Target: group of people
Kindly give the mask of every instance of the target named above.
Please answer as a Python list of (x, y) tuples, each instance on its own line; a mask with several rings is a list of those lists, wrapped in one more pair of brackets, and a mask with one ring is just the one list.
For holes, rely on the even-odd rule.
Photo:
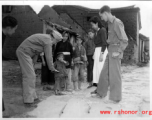
[[(118, 103), (122, 99), (121, 94), (121, 60), (123, 56), (123, 52), (128, 44), (128, 39), (124, 30), (124, 26), (122, 22), (117, 18), (111, 14), (111, 10), (108, 6), (104, 6), (99, 10), (99, 15), (101, 19), (108, 23), (108, 35), (106, 29), (101, 23), (100, 19), (95, 16), (90, 19), (90, 24), (92, 28), (87, 32), (88, 39), (83, 43), (83, 39), (79, 36), (76, 37), (75, 42), (71, 42), (70, 38), (70, 34), (65, 30), (62, 34), (54, 30), (47, 30), (46, 34), (40, 34), (40, 33), (32, 35), (25, 39), (19, 46), (16, 51), (16, 53), (21, 69), (22, 73), (23, 95), (24, 104), (29, 107), (36, 107), (38, 102), (40, 101), (36, 94), (35, 87), (36, 77), (34, 67), (38, 57), (40, 55), (42, 59), (42, 71), (41, 77), (44, 90), (51, 89), (49, 86), (51, 84), (55, 84), (54, 90), (56, 95), (63, 95), (62, 91), (64, 90), (68, 91), (75, 90), (82, 90), (82, 83), (85, 79), (84, 72), (87, 65), (87, 80), (89, 84), (88, 88), (96, 85), (97, 89), (90, 93), (103, 98), (106, 96), (108, 91), (108, 87), (110, 87), (110, 93), (109, 102)], [(16, 30), (17, 23), (15, 27)]]

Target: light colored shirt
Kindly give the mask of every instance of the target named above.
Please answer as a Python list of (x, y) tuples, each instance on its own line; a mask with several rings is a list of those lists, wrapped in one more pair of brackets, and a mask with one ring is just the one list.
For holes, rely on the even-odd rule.
[(109, 45), (112, 44), (119, 44), (118, 47), (118, 51), (115, 52), (119, 52), (122, 53), (126, 48), (128, 44), (128, 38), (126, 34), (124, 29), (124, 25), (121, 20), (120, 20), (114, 16), (113, 17), (113, 18), (111, 22), (108, 22), (108, 38), (107, 42)]
[(44, 53), (46, 57), (47, 64), (49, 68), (49, 70), (53, 70), (55, 69), (53, 63), (52, 52), (52, 48), (53, 42), (50, 35), (44, 34), (36, 34), (32, 35), (23, 41), (19, 47), (23, 48), (27, 51), (24, 51), (32, 57), (36, 56), (34, 55), (38, 55), (43, 52), (44, 52)]

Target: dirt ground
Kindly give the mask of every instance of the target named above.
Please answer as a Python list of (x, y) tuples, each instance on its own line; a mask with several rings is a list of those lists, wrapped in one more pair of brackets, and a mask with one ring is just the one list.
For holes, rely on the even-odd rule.
[[(85, 89), (88, 85), (87, 82), (83, 83), (83, 89), (80, 91), (72, 93), (67, 93), (67, 95), (61, 96), (55, 96), (53, 91), (43, 91), (40, 82), (40, 71), (37, 71), (37, 76), (36, 87), (37, 93), (42, 102), (38, 104), (38, 108), (34, 109), (25, 108), (23, 103), (22, 94), (21, 77), (21, 73), (19, 65), (17, 61), (3, 61), (2, 64), (3, 69), (2, 73), (3, 81), (2, 79), (3, 91), (3, 97), (5, 104), (6, 109), (3, 113), (3, 117), (20, 118), (70, 118), (68, 117), (75, 118), (83, 118), (108, 117), (107, 115), (101, 115), (100, 112), (102, 110), (111, 110), (111, 111), (123, 109), (124, 110), (136, 110), (139, 112), (146, 111), (150, 111), (150, 105), (149, 72), (149, 65), (144, 66), (142, 67), (126, 65), (122, 65), (122, 101), (117, 105), (106, 104), (99, 98), (95, 98), (90, 95), (90, 92), (96, 88)], [(116, 114), (109, 117), (148, 117), (150, 116), (148, 114), (126, 115), (120, 115)], [(37, 64), (37, 68), (40, 68), (40, 64)], [(107, 99), (109, 98), (104, 98)]]

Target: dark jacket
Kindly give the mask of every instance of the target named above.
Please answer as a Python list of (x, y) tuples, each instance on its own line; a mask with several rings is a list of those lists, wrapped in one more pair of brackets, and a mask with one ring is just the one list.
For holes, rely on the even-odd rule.
[(107, 41), (106, 43), (107, 38), (107, 34), (106, 29), (102, 27), (102, 28), (99, 29), (101, 30), (97, 31), (97, 33), (95, 35), (94, 39), (95, 47), (102, 47), (101, 51), (104, 52), (107, 46)]
[(93, 39), (88, 39), (84, 44), (85, 49), (86, 51), (86, 55), (93, 55), (95, 50), (95, 46), (94, 41)]
[(65, 67), (67, 68), (71, 68), (71, 63), (73, 56), (73, 48), (70, 42), (66, 41), (65, 42), (61, 41), (57, 43), (54, 53), (54, 59), (56, 59), (58, 53), (61, 52), (70, 52), (70, 55), (64, 55), (65, 62), (66, 61), (68, 61), (69, 65)]
[(54, 64), (55, 68), (59, 71), (59, 73), (55, 73), (55, 78), (60, 77), (68, 77), (67, 70), (66, 69), (66, 65), (69, 65), (67, 64), (66, 64), (58, 60), (56, 60)]

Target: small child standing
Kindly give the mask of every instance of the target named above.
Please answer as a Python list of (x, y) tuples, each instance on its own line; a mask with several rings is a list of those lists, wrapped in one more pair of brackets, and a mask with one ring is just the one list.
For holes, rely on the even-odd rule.
[(73, 82), (74, 90), (81, 90), (81, 84), (84, 80), (85, 76), (84, 77), (85, 68), (85, 64), (87, 61), (86, 53), (85, 49), (82, 45), (82, 39), (79, 37), (77, 37), (76, 42), (77, 45), (75, 46), (74, 53), (73, 61), (74, 65), (73, 76)]
[(93, 29), (90, 29), (88, 32), (88, 39), (85, 43), (84, 46), (86, 51), (88, 63), (87, 70), (87, 81), (89, 84), (90, 85), (86, 88), (89, 88), (93, 86), (93, 82), (92, 84), (93, 78), (93, 69), (94, 61), (93, 56), (95, 49), (94, 38), (93, 40), (94, 36), (94, 32)]
[(59, 72), (60, 73), (55, 73), (55, 94), (58, 95), (63, 95), (63, 93), (61, 91), (61, 83), (65, 83), (66, 86), (66, 81), (68, 78), (68, 74), (66, 68), (67, 65), (68, 67), (69, 63), (64, 60), (64, 54), (60, 52), (59, 54), (58, 52), (57, 58), (54, 64), (54, 66)]

